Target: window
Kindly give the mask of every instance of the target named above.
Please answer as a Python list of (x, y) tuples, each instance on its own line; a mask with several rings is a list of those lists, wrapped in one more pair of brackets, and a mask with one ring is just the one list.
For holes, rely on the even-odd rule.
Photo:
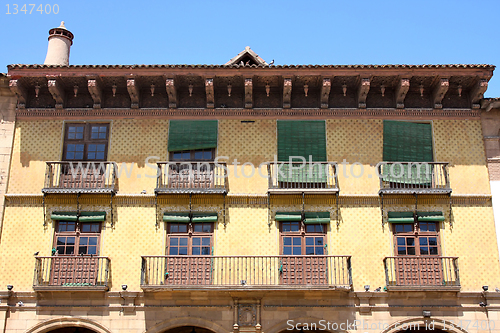
[[(383, 131), (383, 160), (386, 162), (433, 162), (432, 128), (430, 123), (423, 123), (392, 121), (384, 120)], [(383, 180), (394, 183), (402, 183), (407, 184), (403, 187), (429, 187), (432, 180), (425, 166), (421, 166), (420, 177), (417, 178), (417, 166), (412, 166), (410, 178), (408, 168), (400, 165), (389, 166), (385, 164), (383, 172)], [(401, 187), (401, 185), (397, 185), (394, 187)]]
[[(278, 161), (287, 163), (292, 156), (302, 156), (308, 163), (310, 155), (313, 162), (327, 162), (326, 145), (326, 130), (325, 121), (277, 121), (278, 151)], [(312, 165), (311, 173), (308, 165), (302, 169), (293, 169), (291, 173), (289, 170), (290, 165), (288, 163), (280, 166), (281, 171), (278, 175), (279, 188), (322, 188), (326, 186), (328, 174), (328, 169), (325, 164)], [(296, 161), (302, 163), (298, 158)]]
[(419, 222), (415, 224), (411, 223), (399, 224), (393, 224), (396, 250), (395, 248), (396, 255), (411, 256), (416, 256), (439, 255), (439, 246), (438, 227), (436, 222)]
[(170, 152), (170, 156), (169, 160), (173, 162), (182, 161), (213, 161), (215, 157), (215, 148), (210, 149), (190, 150), (184, 151)]
[(214, 224), (210, 222), (201, 222), (199, 223), (168, 223), (167, 230), (168, 230), (167, 251), (167, 255), (190, 255), (194, 256), (207, 255), (211, 255), (213, 230)]
[(55, 254), (62, 255), (99, 255), (99, 249), (101, 226), (101, 222), (82, 222), (78, 223), (75, 221), (58, 221), (56, 228), (55, 241), (54, 247), (56, 251)]
[(109, 134), (109, 124), (105, 123), (74, 123), (72, 124), (66, 124), (64, 141), (63, 160), (68, 161), (105, 161), (107, 158), (107, 153)]
[(289, 255), (293, 256), (298, 255), (324, 255), (326, 251), (325, 245), (326, 231), (326, 225), (320, 224), (304, 224), (300, 222), (281, 222), (281, 231), (282, 255)]

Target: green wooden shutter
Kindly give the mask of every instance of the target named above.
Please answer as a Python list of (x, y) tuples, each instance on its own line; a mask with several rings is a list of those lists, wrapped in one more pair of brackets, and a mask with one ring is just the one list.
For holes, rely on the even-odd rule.
[[(420, 123), (393, 121), (385, 120), (383, 130), (383, 160), (389, 162), (433, 162), (432, 128), (430, 123)], [(395, 165), (392, 170), (392, 176), (389, 170), (389, 166), (384, 166), (383, 170), (384, 180), (398, 183), (429, 184), (431, 180), (432, 165), (429, 165), (430, 170), (426, 170), (426, 166), (412, 166), (410, 171), (407, 167), (402, 168), (400, 165)], [(417, 179), (417, 168), (420, 168), (420, 175)], [(394, 177), (394, 175), (403, 175), (400, 177)], [(411, 176), (408, 174), (411, 170)]]
[(302, 218), (301, 212), (276, 212), (275, 219), (276, 221), (285, 222), (299, 222), (303, 219)]
[(168, 151), (175, 151), (192, 150), (213, 148), (217, 148), (217, 128), (218, 124), (217, 120), (195, 121), (171, 120), (170, 123), (169, 128)]
[(217, 222), (218, 218), (218, 214), (215, 212), (211, 212), (213, 213), (197, 213), (193, 214), (192, 221), (192, 223), (213, 222)]
[(433, 222), (446, 221), (442, 212), (417, 212), (417, 218), (419, 222)]
[(165, 222), (180, 223), (189, 223), (190, 221), (189, 213), (164, 213), (163, 217), (163, 221)]
[(326, 138), (325, 121), (277, 121), (278, 139), (278, 161), (288, 162), (290, 156), (303, 156), (307, 162), (310, 154), (312, 157), (312, 161), (319, 162), (323, 162), (327, 161), (326, 146)]
[(305, 212), (304, 224), (326, 224), (330, 223), (330, 213), (328, 212)]
[(388, 222), (391, 223), (414, 223), (414, 216), (413, 212), (388, 212)]
[(91, 222), (101, 222), (105, 221), (106, 216), (106, 212), (102, 211), (95, 211), (93, 212), (80, 212), (79, 216), (77, 212), (52, 212), (51, 217), (52, 220), (65, 221), (70, 221)]

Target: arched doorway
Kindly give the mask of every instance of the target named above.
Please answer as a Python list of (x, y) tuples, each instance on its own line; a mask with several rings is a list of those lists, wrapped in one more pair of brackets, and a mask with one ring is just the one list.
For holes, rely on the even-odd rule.
[(211, 330), (200, 327), (194, 326), (182, 326), (180, 327), (172, 328), (165, 331), (162, 333), (216, 333), (212, 331)]
[(65, 328), (60, 328), (53, 330), (52, 330), (47, 333), (96, 333), (96, 332), (90, 329), (82, 327), (63, 327)]

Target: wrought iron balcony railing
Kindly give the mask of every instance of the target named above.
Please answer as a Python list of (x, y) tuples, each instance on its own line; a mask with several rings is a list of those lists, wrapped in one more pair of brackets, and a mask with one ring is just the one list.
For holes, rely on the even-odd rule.
[(451, 193), (450, 183), (448, 169), (448, 163), (440, 162), (383, 162), (378, 165), (378, 171), (380, 178), (380, 193), (392, 193), (396, 194), (413, 193)]
[(267, 167), (268, 171), (268, 186), (269, 192), (280, 192), (284, 193), (301, 192), (339, 192), (337, 172), (337, 164), (326, 162), (300, 163), (280, 162), (278, 163), (269, 163)]
[(225, 163), (203, 162), (158, 162), (158, 175), (156, 192), (166, 192), (179, 193), (183, 192), (202, 193), (227, 193), (227, 169)]
[(303, 256), (142, 256), (142, 264), (141, 285), (143, 289), (172, 288), (199, 288), (222, 287), (260, 288), (271, 289), (306, 287), (351, 289), (352, 285), (351, 266), (351, 256), (330, 256), (326, 255), (310, 256)]
[(458, 262), (458, 257), (424, 256), (426, 257), (406, 256), (397, 256), (393, 257), (386, 257), (384, 260), (386, 279), (386, 284), (388, 288), (399, 289), (460, 289), (460, 284)]
[(49, 193), (84, 192), (111, 193), (116, 191), (117, 180), (116, 175), (116, 164), (113, 162), (83, 162), (75, 161), (73, 162), (47, 162), (44, 187), (41, 192)]
[(106, 257), (91, 256), (85, 255), (83, 256), (62, 256), (36, 257), (36, 262), (34, 274), (33, 286), (35, 290), (72, 289), (99, 290), (108, 290), (108, 284), (110, 265), (110, 259)]

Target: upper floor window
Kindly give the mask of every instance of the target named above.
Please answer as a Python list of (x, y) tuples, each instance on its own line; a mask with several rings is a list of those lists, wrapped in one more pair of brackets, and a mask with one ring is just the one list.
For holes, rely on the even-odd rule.
[(213, 161), (215, 157), (215, 150), (217, 147), (218, 123), (216, 120), (196, 121), (171, 120), (169, 126), (168, 150), (170, 155), (169, 157), (171, 161)]
[(63, 153), (63, 160), (68, 161), (105, 161), (107, 158), (107, 154), (109, 138), (109, 123), (70, 123), (65, 126), (64, 146)]
[(203, 255), (211, 255), (212, 242), (213, 228), (214, 224), (209, 222), (195, 223), (168, 223), (168, 238), (167, 245), (168, 243), (167, 254), (170, 255), (192, 255), (196, 256)]
[(83, 222), (79, 223), (75, 221), (64, 221), (60, 220), (57, 224), (55, 236), (55, 242), (54, 247), (58, 255), (99, 255), (99, 249), (101, 226), (101, 222)]

